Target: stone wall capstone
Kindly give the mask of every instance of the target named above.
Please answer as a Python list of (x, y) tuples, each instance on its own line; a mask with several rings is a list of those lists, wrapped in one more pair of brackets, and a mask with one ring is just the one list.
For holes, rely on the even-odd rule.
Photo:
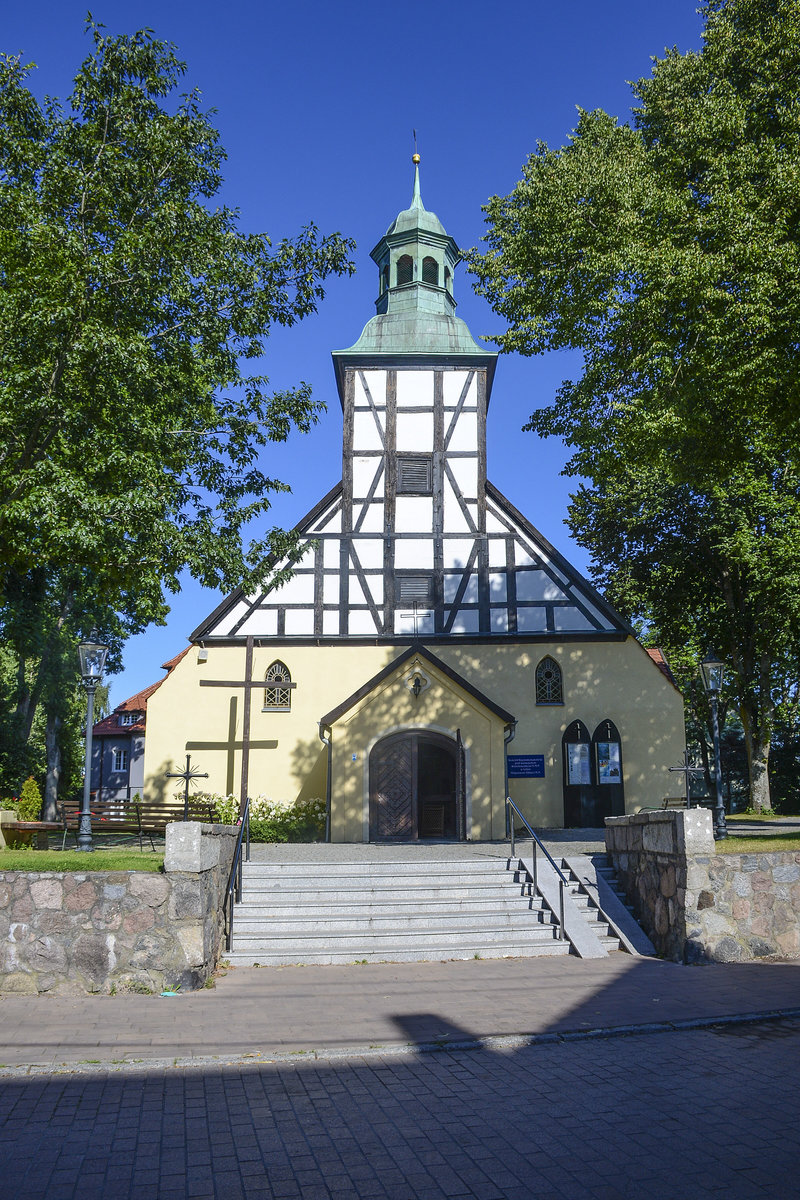
[(67, 994), (135, 990), (153, 992), (177, 988), (190, 989), (203, 986), (220, 962), (224, 935), (223, 903), (238, 832), (237, 827), (189, 822), (167, 825), (164, 873), (121, 871), (45, 872), (0, 872), (0, 991)]
[(662, 956), (679, 962), (736, 962), (774, 955), (793, 957), (800, 955), (800, 853), (794, 851), (720, 855), (715, 852), (711, 811), (703, 809), (653, 811), (606, 819), (606, 847), (620, 884), (639, 921)]

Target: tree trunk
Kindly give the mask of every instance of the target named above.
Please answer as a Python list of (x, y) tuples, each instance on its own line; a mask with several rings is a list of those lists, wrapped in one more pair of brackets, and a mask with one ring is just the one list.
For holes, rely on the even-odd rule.
[(768, 767), (770, 744), (770, 737), (762, 735), (747, 739), (748, 760), (750, 781), (751, 807), (758, 812), (772, 812)]
[(45, 739), (47, 763), (47, 769), (43, 810), (43, 820), (52, 821), (56, 819), (57, 811), (56, 804), (61, 772), (61, 757), (60, 734), (62, 723), (62, 718), (54, 713), (48, 713), (45, 732)]

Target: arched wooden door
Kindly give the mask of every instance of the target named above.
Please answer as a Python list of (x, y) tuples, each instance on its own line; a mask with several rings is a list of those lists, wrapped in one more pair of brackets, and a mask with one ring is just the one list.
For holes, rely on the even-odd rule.
[(461, 839), (465, 836), (463, 748), (460, 741), (425, 731), (408, 731), (387, 737), (375, 745), (370, 756), (370, 840), (414, 841), (421, 839)]

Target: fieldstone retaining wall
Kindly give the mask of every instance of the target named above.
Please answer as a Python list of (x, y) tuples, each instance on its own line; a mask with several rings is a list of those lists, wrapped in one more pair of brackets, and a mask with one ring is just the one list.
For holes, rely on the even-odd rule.
[(641, 924), (662, 956), (678, 962), (745, 961), (776, 954), (792, 957), (800, 956), (800, 852), (716, 855), (711, 811), (704, 809), (648, 812), (606, 819), (606, 847), (620, 883)]
[(164, 873), (122, 871), (48, 872), (0, 872), (0, 990), (28, 993), (105, 993), (126, 990), (157, 992), (179, 986), (185, 990), (203, 986), (218, 964), (223, 944), (223, 904), (238, 828), (189, 822), (167, 825)]

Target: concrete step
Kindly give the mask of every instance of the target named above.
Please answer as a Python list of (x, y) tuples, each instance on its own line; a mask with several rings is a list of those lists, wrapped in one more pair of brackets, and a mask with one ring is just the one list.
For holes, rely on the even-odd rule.
[(495, 875), (504, 871), (507, 859), (499, 857), (485, 859), (401, 860), (335, 862), (295, 861), (284, 863), (262, 863), (254, 861), (242, 864), (249, 877), (285, 879), (295, 875), (299, 878), (311, 878), (318, 881), (328, 877), (341, 879), (351, 876), (390, 878), (397, 876), (475, 878), (482, 874)]
[(267, 903), (245, 899), (237, 907), (237, 922), (241, 919), (259, 917), (265, 920), (313, 920), (330, 917), (345, 916), (369, 920), (374, 917), (394, 917), (400, 921), (407, 916), (445, 914), (465, 920), (479, 921), (484, 917), (493, 914), (521, 914), (542, 913), (545, 909), (540, 899), (516, 896), (512, 899), (480, 899), (429, 901), (422, 903), (411, 900), (404, 901), (369, 899), (362, 897), (348, 897), (347, 902), (333, 903), (323, 902), (316, 904), (304, 898), (302, 903), (294, 901)]
[(245, 878), (242, 891), (242, 902), (270, 905), (277, 904), (310, 905), (323, 904), (336, 905), (353, 901), (356, 897), (361, 902), (425, 905), (431, 903), (515, 903), (530, 898), (530, 889), (514, 882), (488, 883), (484, 886), (441, 887), (429, 886), (429, 880), (416, 886), (344, 887), (340, 883), (330, 887), (315, 887), (307, 885), (300, 889), (277, 887), (262, 888)]
[(517, 945), (489, 946), (477, 942), (474, 947), (455, 947), (444, 941), (437, 946), (422, 949), (402, 950), (395, 947), (387, 951), (360, 948), (357, 952), (328, 949), (315, 953), (305, 949), (300, 958), (296, 955), (263, 949), (249, 951), (234, 949), (224, 957), (234, 965), (248, 966), (329, 965), (346, 965), (356, 963), (445, 961), (454, 960), (507, 958), (532, 958), (550, 956), (568, 955), (570, 951), (569, 942), (555, 940), (548, 942), (534, 943), (527, 939), (521, 939)]
[(265, 937), (282, 936), (295, 936), (300, 938), (314, 934), (331, 937), (364, 934), (369, 936), (396, 935), (400, 936), (418, 931), (436, 930), (460, 935), (463, 931), (471, 936), (488, 937), (510, 929), (526, 932), (541, 926), (551, 927), (553, 923), (552, 915), (534, 911), (523, 911), (519, 914), (488, 911), (482, 915), (471, 914), (467, 920), (462, 914), (439, 913), (406, 915), (388, 914), (366, 917), (354, 915), (336, 914), (308, 919), (275, 919), (268, 916), (248, 914), (246, 910), (237, 915), (235, 929), (240, 937), (257, 934)]

